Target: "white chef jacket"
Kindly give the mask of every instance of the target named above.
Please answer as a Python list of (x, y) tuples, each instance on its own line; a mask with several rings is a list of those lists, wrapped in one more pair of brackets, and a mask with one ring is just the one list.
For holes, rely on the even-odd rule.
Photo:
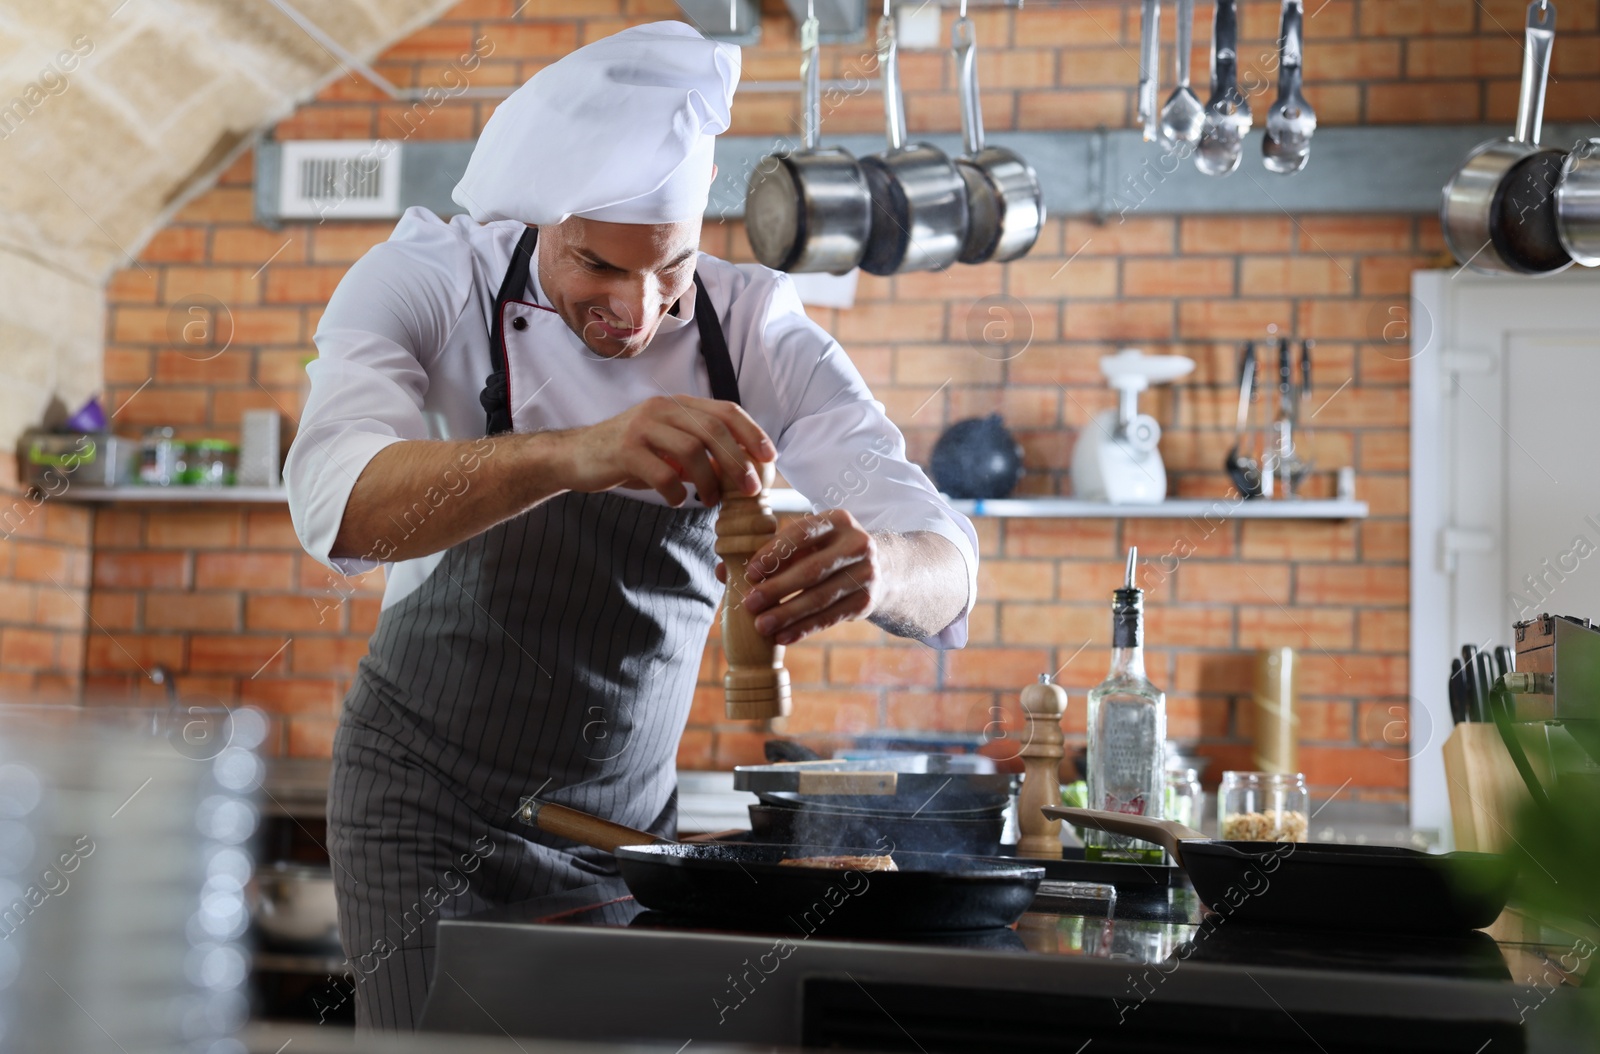
[[(524, 225), (511, 220), (480, 225), (460, 214), (446, 222), (425, 208), (413, 207), (401, 218), (389, 240), (374, 247), (351, 268), (331, 298), (314, 338), (320, 356), (308, 366), (310, 394), (284, 468), (291, 515), (299, 540), (310, 555), (345, 575), (361, 574), (379, 566), (379, 560), (330, 556), (353, 485), (373, 455), (391, 443), (430, 438), (430, 415), (451, 439), (483, 436), (486, 425), (479, 395), (490, 372), (489, 331), (494, 300)], [(701, 253), (696, 271), (720, 311), (744, 409), (776, 443), (778, 471), (818, 509), (844, 507), (870, 531), (930, 531), (949, 539), (961, 553), (967, 568), (968, 598), (961, 616), (925, 642), (940, 648), (963, 647), (976, 590), (977, 538), (969, 519), (949, 507), (920, 468), (906, 459), (904, 440), (837, 341), (806, 316), (789, 275), (755, 264), (735, 264)], [(540, 377), (511, 376), (517, 430), (568, 429), (596, 424), (658, 394), (712, 395), (694, 318), (695, 297), (692, 290), (666, 318), (648, 348), (632, 359), (601, 359), (564, 325), (566, 340), (541, 351)], [(383, 607), (394, 604), (426, 580), (443, 557), (439, 554), (388, 563)], [(654, 490), (617, 489), (617, 495), (665, 505)], [(549, 304), (539, 285), (537, 258), (531, 267), (529, 300)]]

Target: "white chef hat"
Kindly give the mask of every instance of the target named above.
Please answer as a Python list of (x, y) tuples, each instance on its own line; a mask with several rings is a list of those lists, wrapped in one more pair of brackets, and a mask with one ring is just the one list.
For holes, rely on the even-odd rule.
[(580, 48), (538, 72), (500, 105), (486, 124), (452, 197), (478, 222), (510, 219), (536, 225), (557, 224), (571, 215), (622, 223), (668, 223), (703, 215), (708, 200), (715, 135), (729, 128), (731, 102), (740, 73), (741, 57), (738, 47), (713, 41), (683, 22), (663, 21), (630, 28)]

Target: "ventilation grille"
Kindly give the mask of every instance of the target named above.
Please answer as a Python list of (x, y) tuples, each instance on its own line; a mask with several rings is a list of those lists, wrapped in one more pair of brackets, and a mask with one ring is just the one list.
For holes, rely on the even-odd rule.
[(392, 218), (400, 213), (399, 177), (401, 145), (393, 141), (298, 140), (283, 142), (280, 160), (280, 215), (285, 218)]

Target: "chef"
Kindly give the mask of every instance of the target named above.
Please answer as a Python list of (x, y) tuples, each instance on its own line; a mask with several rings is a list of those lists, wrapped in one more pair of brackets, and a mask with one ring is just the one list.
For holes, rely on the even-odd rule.
[(343, 708), (334, 743), (328, 817), (341, 935), (354, 981), (358, 1024), (414, 1028), (430, 985), (437, 920), (586, 886), (615, 873), (610, 856), (515, 823), (519, 800), (533, 794), (667, 837), (676, 833), (675, 758), (724, 577), (713, 549), (716, 506), (727, 489), (757, 493), (756, 463), (771, 461), (816, 510), (787, 523), (751, 563), (757, 630), (786, 645), (850, 618), (941, 648), (962, 647), (975, 590), (977, 540), (969, 522), (941, 500), (838, 343), (806, 316), (789, 277), (757, 265), (735, 265), (697, 251), (712, 178), (714, 136), (728, 128), (741, 53), (675, 21), (637, 26), (585, 46), (534, 75), (488, 121), (453, 197), (467, 212), (446, 222), (416, 207), (343, 278), (318, 326), (310, 394), (285, 470), (295, 531), (309, 554), (348, 576), (386, 569), (381, 615)]

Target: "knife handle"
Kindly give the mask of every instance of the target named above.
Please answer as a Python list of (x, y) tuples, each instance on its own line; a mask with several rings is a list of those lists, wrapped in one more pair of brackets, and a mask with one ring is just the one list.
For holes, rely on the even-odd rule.
[(1467, 710), (1463, 688), (1464, 684), (1463, 665), (1459, 658), (1451, 658), (1451, 670), (1447, 695), (1453, 723), (1458, 724), (1467, 720)]
[(1475, 655), (1476, 720), (1486, 722), (1494, 720), (1490, 708), (1490, 699), (1497, 677), (1494, 671), (1494, 660), (1491, 652), (1480, 650)]

